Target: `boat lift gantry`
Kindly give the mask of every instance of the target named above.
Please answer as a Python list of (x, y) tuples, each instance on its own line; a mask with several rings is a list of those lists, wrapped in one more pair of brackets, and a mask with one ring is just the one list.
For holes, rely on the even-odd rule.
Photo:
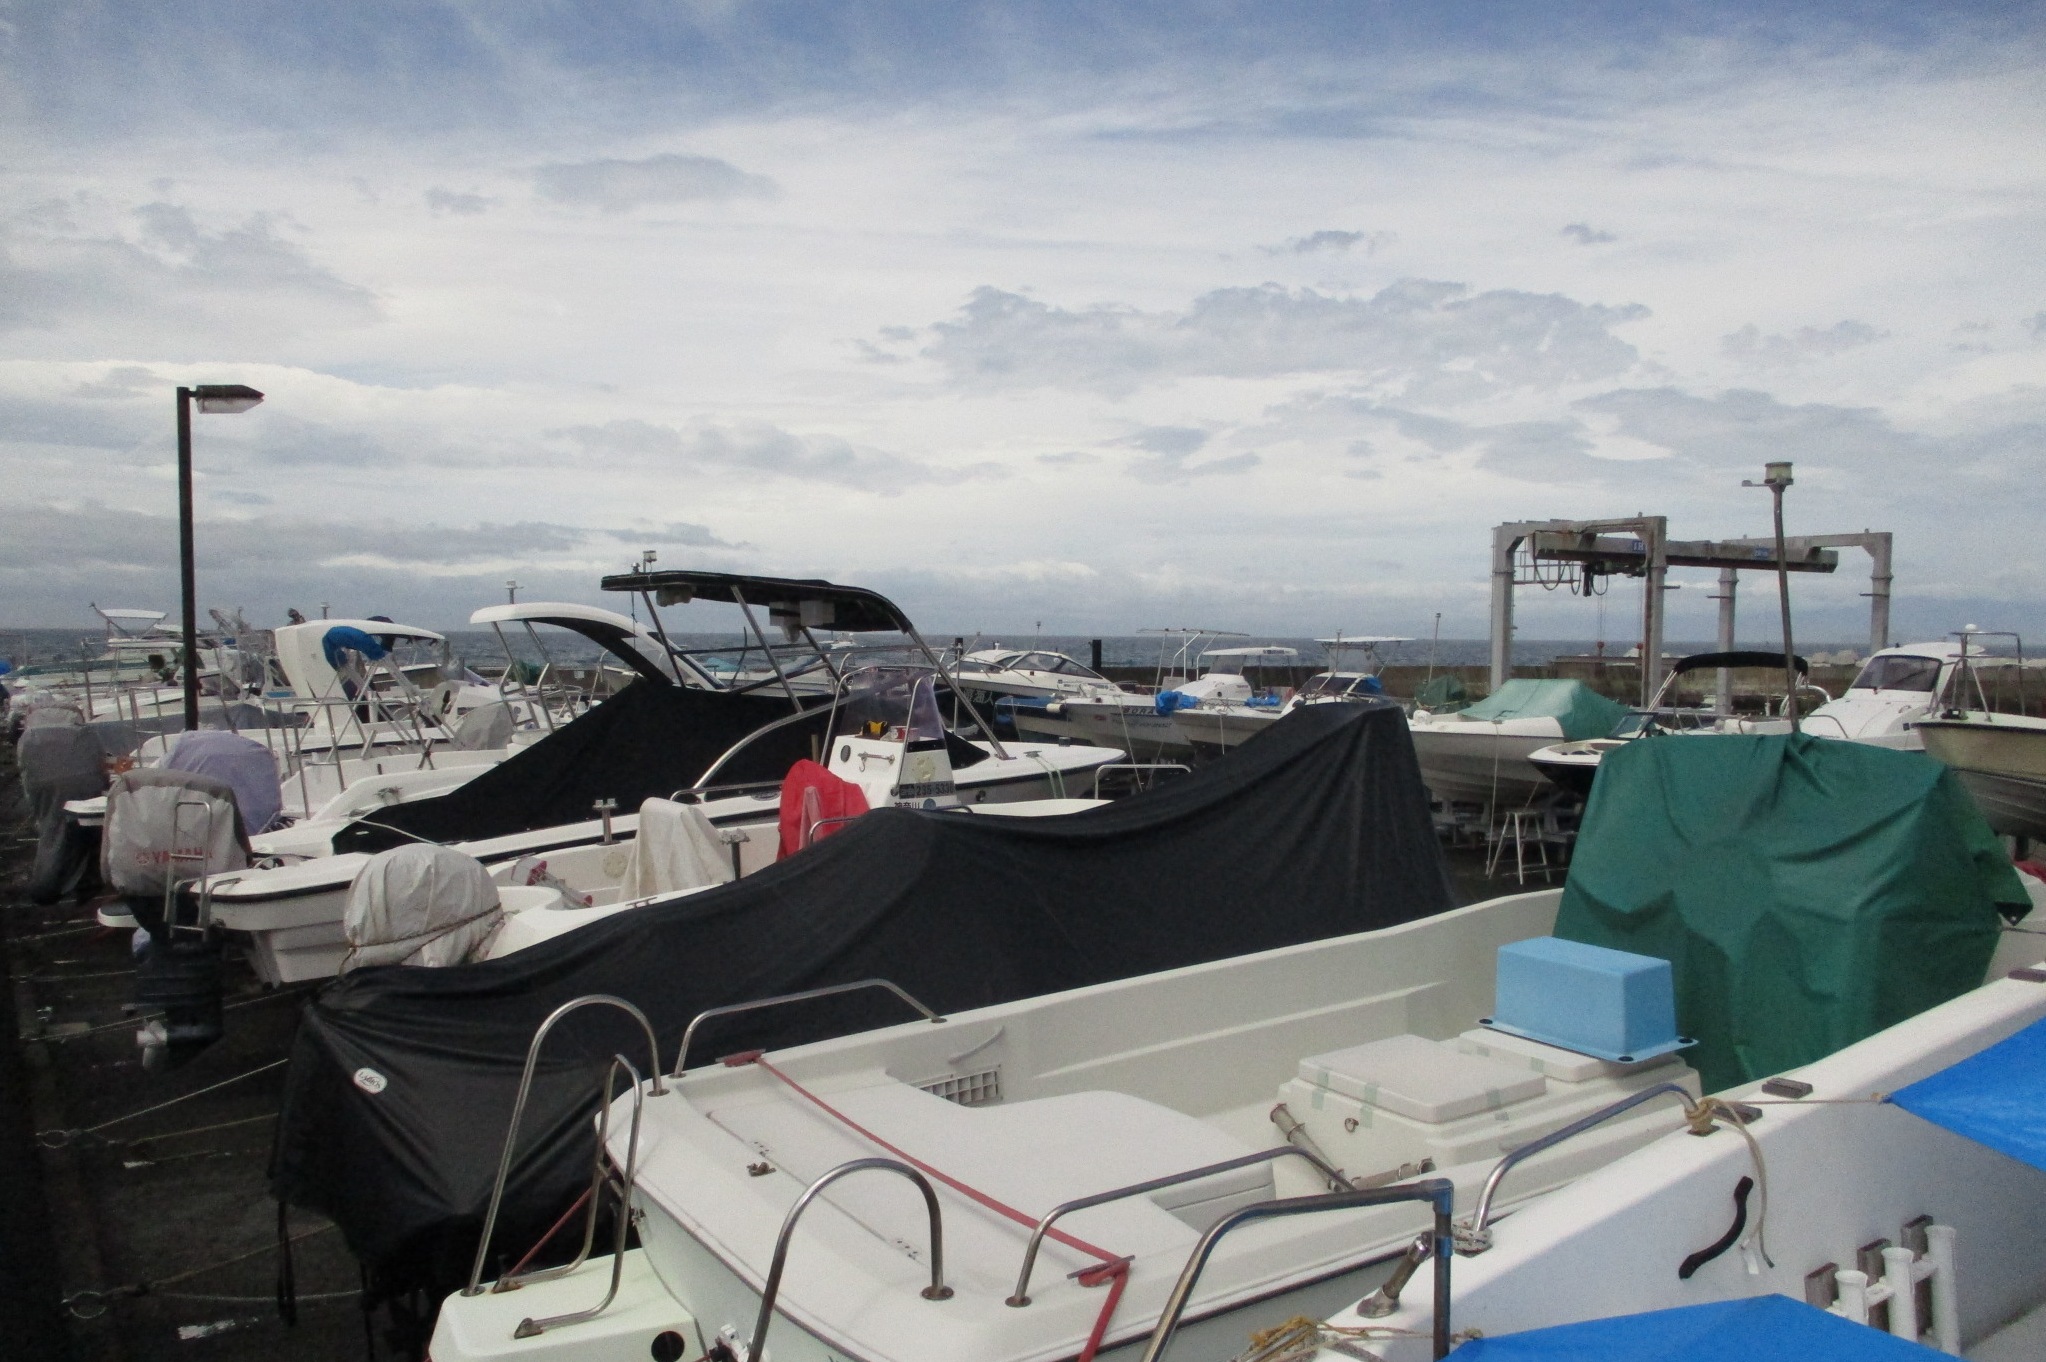
[[(1641, 660), (1642, 705), (1650, 704), (1663, 676), (1663, 621), (1667, 570), (1675, 566), (1719, 569), (1719, 649), (1734, 648), (1735, 601), (1739, 570), (1774, 572), (1779, 566), (1773, 537), (1702, 541), (1671, 541), (1666, 516), (1641, 516), (1601, 520), (1508, 522), (1494, 528), (1491, 575), (1490, 684), (1495, 691), (1510, 676), (1514, 588), (1519, 585), (1554, 587), (1572, 582), (1590, 595), (1599, 577), (1621, 575), (1644, 578)], [(1832, 573), (1838, 568), (1838, 548), (1861, 548), (1871, 556), (1870, 651), (1889, 646), (1892, 532), (1865, 532), (1786, 537), (1782, 566), (1790, 571)], [(1561, 565), (1553, 574), (1543, 571), (1543, 564)]]

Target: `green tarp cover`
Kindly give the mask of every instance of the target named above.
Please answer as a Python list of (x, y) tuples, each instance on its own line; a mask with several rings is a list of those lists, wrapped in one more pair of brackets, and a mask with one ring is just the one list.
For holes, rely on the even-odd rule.
[(1490, 696), (1460, 711), (1464, 719), (1486, 720), (1551, 717), (1560, 720), (1565, 740), (1605, 737), (1630, 710), (1574, 680), (1546, 680), (1519, 678), (1507, 681)]
[(2014, 922), (2030, 902), (1995, 836), (1947, 768), (1920, 754), (1804, 735), (1736, 736), (1673, 735), (1632, 741), (1606, 754), (1586, 812), (1554, 930), (1559, 937), (1668, 959), (1674, 967), (1678, 1030), (1699, 1042), (1684, 1054), (1712, 1092), (1808, 1063), (1980, 985), (1998, 940), (2000, 910)]

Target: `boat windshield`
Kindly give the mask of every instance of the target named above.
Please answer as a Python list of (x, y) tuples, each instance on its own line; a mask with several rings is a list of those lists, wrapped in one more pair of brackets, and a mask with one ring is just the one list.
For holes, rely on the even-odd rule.
[(901, 667), (865, 667), (852, 672), (845, 680), (845, 697), (841, 705), (837, 732), (912, 741), (943, 740), (944, 729), (936, 698), (933, 672)]
[(1032, 652), (1011, 664), (1019, 670), (1029, 670), (1101, 680), (1098, 674), (1072, 659), (1061, 654), (1044, 652)]
[(1872, 657), (1852, 683), (1850, 689), (1898, 690), (1931, 693), (1936, 689), (1942, 663), (1936, 658), (1906, 655)]

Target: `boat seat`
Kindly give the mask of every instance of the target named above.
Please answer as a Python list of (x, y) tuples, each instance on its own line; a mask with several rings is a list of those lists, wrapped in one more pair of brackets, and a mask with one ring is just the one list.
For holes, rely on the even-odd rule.
[(621, 895), (630, 901), (726, 883), (733, 879), (731, 859), (714, 825), (699, 806), (651, 797), (641, 804), (637, 829), (620, 887)]
[[(1253, 1148), (1192, 1116), (1122, 1092), (1091, 1091), (974, 1107), (961, 1106), (876, 1070), (824, 1081), (811, 1089), (855, 1122), (930, 1166), (1035, 1218), (1064, 1202), (1250, 1153)], [(1258, 1164), (1069, 1215), (1059, 1228), (1117, 1253), (1183, 1253), (1198, 1234), (1228, 1211), (1273, 1196), (1271, 1165)], [(851, 1158), (886, 1153), (797, 1095), (773, 1084), (710, 1110), (709, 1117), (803, 1184)], [(946, 1206), (947, 1261), (995, 1283), (1016, 1271), (1028, 1229), (979, 1213), (976, 1229), (963, 1222), (980, 1210), (940, 1186)], [(864, 1221), (915, 1230), (901, 1189), (877, 1179), (834, 1187), (829, 1198)], [(1048, 1281), (1092, 1260), (1068, 1248), (1047, 1241), (1040, 1271)]]

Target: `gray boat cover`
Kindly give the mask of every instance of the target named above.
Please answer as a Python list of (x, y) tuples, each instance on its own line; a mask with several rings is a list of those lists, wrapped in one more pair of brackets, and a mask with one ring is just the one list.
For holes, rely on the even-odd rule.
[[(831, 838), (745, 878), (607, 917), (500, 959), (442, 969), (360, 969), (330, 984), (308, 1005), (293, 1052), (271, 1168), (277, 1198), (334, 1218), (381, 1290), (442, 1293), (466, 1280), (528, 1046), (540, 1021), (563, 1002), (592, 993), (621, 996), (648, 1014), (669, 1066), (686, 1023), (704, 1008), (881, 976), (947, 1012), (1407, 922), (1454, 906), (1403, 713), (1390, 703), (1305, 706), (1210, 766), (1149, 792), (1068, 816), (1021, 818), (883, 808), (859, 817)], [(586, 1008), (555, 1029), (537, 1070), (496, 1240), (515, 1260), (588, 1184), (596, 1077), (614, 1052), (646, 1068), (646, 1041), (620, 1013)], [(903, 1020), (900, 1002), (873, 991), (707, 1023), (695, 1042), (704, 1056), (797, 1042)]]
[(96, 797), (106, 790), (105, 753), (98, 736), (87, 727), (75, 709), (49, 706), (31, 710), (17, 745), (17, 760), (30, 815), (37, 830), (37, 847), (29, 888), (30, 899), (37, 904), (53, 903), (65, 895), (80, 892), (92, 866), (92, 839), (63, 812), (66, 801)]
[(115, 775), (109, 788), (101, 851), (103, 877), (113, 890), (129, 897), (161, 896), (168, 879), (189, 879), (248, 866), (249, 847), (231, 787), (216, 777), (190, 772), (140, 768)]
[(276, 758), (265, 745), (225, 730), (201, 730), (181, 733), (162, 765), (163, 769), (191, 772), (216, 778), (231, 788), (245, 828), (252, 834), (269, 830), (281, 814), (282, 803)]
[(339, 973), (374, 965), (446, 966), (478, 959), (504, 921), (498, 888), (481, 862), (451, 848), (415, 842), (375, 855), (360, 871), (349, 889), (344, 912), (344, 935), (350, 946)]

